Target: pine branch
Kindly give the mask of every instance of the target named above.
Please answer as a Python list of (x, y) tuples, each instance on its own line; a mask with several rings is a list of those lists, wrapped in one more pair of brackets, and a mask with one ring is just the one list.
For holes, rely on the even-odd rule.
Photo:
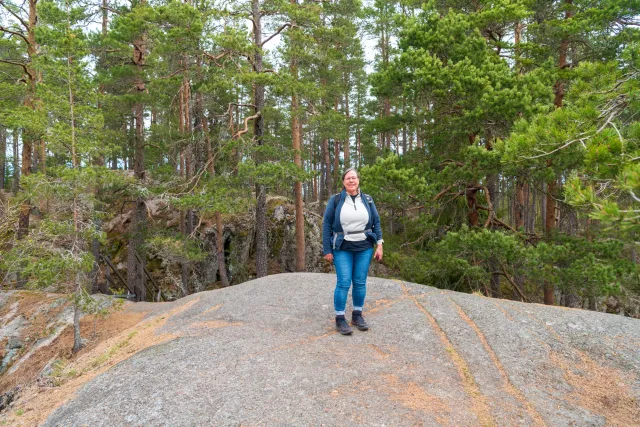
[(11, 8), (2, 0), (0, 0), (0, 5), (12, 15), (22, 24), (26, 31), (27, 29), (28, 31), (29, 26), (21, 17), (11, 10)]
[(29, 43), (28, 38), (24, 36), (24, 34), (14, 31), (8, 29), (8, 28), (1, 26), (0, 27), (0, 31), (19, 37), (24, 40), (28, 45)]
[(218, 60), (223, 58), (223, 57), (227, 56), (232, 52), (228, 51), (225, 51), (222, 53), (218, 55), (213, 55), (205, 51), (202, 51), (203, 54), (217, 66), (221, 68), (223, 66), (217, 62)]
[(0, 62), (10, 64), (19, 66), (23, 68), (25, 72), (25, 73), (29, 75), (29, 77), (33, 79), (33, 76), (29, 70), (26, 64), (20, 62), (3, 59), (0, 59)]
[(524, 295), (517, 284), (515, 282), (507, 272), (505, 267), (501, 260), (497, 259), (501, 267), (502, 271), (502, 273), (498, 273), (505, 277), (516, 291), (521, 298), (523, 302), (528, 302), (528, 300)]
[(283, 31), (285, 28), (289, 27), (293, 27), (294, 25), (290, 23), (285, 23), (287, 24), (283, 24), (275, 33), (270, 36), (260, 44), (260, 47), (262, 47), (268, 42)]
[(534, 156), (523, 156), (523, 158), (528, 159), (534, 159), (544, 157), (550, 155), (563, 149), (571, 145), (576, 142), (580, 142), (584, 145), (584, 141), (588, 140), (590, 138), (587, 137), (571, 140), (566, 143), (560, 147), (557, 148), (549, 152), (543, 152), (542, 154)]
[(257, 113), (257, 114), (247, 117), (244, 120), (244, 129), (239, 131), (234, 135), (233, 135), (232, 139), (235, 139), (248, 132), (248, 122), (251, 120), (258, 119), (256, 118), (260, 117), (260, 113)]

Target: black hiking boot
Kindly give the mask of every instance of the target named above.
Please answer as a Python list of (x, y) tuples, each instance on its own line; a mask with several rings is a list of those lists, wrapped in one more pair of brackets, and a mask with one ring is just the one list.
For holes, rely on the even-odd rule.
[(352, 317), (351, 324), (357, 327), (360, 331), (365, 331), (369, 329), (369, 326), (365, 320), (362, 315), (362, 311), (357, 310), (359, 311), (354, 310), (352, 313)]
[(346, 320), (344, 315), (340, 315), (336, 316), (336, 329), (343, 335), (351, 335), (353, 331)]

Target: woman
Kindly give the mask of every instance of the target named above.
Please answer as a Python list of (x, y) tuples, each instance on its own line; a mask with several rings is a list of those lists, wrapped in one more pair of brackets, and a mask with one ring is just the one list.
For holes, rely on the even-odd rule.
[(342, 174), (343, 191), (331, 197), (326, 207), (323, 220), (323, 253), (326, 260), (334, 263), (337, 276), (337, 282), (334, 294), (334, 306), (336, 313), (336, 328), (342, 335), (350, 335), (352, 330), (345, 318), (345, 308), (349, 289), (353, 283), (352, 295), (353, 305), (351, 324), (365, 332), (369, 327), (362, 314), (366, 292), (366, 281), (374, 244), (377, 245), (374, 256), (379, 262), (383, 255), (383, 242), (379, 216), (372, 197), (359, 191), (359, 176), (355, 168), (349, 168)]

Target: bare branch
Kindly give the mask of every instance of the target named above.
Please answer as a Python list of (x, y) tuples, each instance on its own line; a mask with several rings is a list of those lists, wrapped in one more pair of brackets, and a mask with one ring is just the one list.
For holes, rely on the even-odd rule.
[(596, 132), (596, 134), (600, 133), (608, 124), (610, 124), (612, 119), (616, 116), (618, 112), (616, 108), (613, 108), (614, 111), (610, 114), (606, 121)]
[(448, 186), (438, 193), (432, 200), (432, 201), (436, 201), (445, 194), (452, 188), (457, 185), (459, 184), (457, 183), (456, 183), (449, 186)]
[(620, 142), (624, 143), (623, 138), (620, 132), (615, 124), (616, 123), (610, 122), (611, 125), (615, 130), (618, 135)]
[(256, 118), (260, 117), (260, 113), (257, 113), (257, 114), (247, 117), (244, 120), (244, 129), (239, 131), (234, 135), (233, 135), (232, 139), (235, 139), (248, 132), (248, 122), (251, 120), (258, 119)]
[(502, 271), (500, 274), (504, 276), (509, 282), (520, 297), (524, 302), (528, 302), (527, 298), (525, 296), (522, 292), (519, 287), (507, 272), (505, 266), (500, 259), (497, 259), (501, 267)]
[(577, 139), (571, 140), (566, 143), (560, 147), (553, 150), (549, 152), (545, 152), (542, 154), (534, 156), (523, 156), (523, 158), (528, 159), (534, 159), (547, 156), (559, 151), (567, 147), (576, 142), (582, 142), (588, 139), (589, 138), (579, 138), (581, 139)]
[(496, 217), (494, 219), (493, 217), (493, 222), (515, 233), (517, 233), (517, 230), (505, 223)]
[(225, 51), (222, 53), (218, 55), (213, 55), (205, 51), (202, 51), (203, 54), (217, 66), (221, 68), (223, 64), (219, 64), (217, 61), (222, 58), (229, 55), (231, 52), (229, 51)]
[(195, 228), (194, 228), (193, 232), (189, 234), (189, 238), (192, 239), (194, 238), (196, 233), (200, 227), (202, 223), (203, 216), (201, 214), (199, 217), (199, 221)]
[(453, 164), (459, 167), (463, 167), (466, 165), (463, 163), (458, 161), (450, 160), (452, 159), (447, 159), (443, 161), (439, 164), (442, 165)]
[(261, 47), (263, 46), (272, 39), (279, 34), (286, 28), (288, 27), (292, 27), (292, 25), (291, 23), (288, 23), (284, 24), (273, 34), (261, 43), (260, 46)]
[(616, 22), (622, 25), (627, 26), (640, 26), (640, 20), (636, 20), (630, 19), (632, 20), (622, 19), (617, 19)]
[(495, 216), (495, 214), (489, 190), (486, 186), (482, 186), (488, 206), (487, 210), (488, 212), (488, 216), (486, 221), (483, 228), (487, 228), (491, 223)]
[(27, 30), (29, 29), (29, 25), (18, 15), (10, 9), (6, 3), (2, 0), (0, 0), (0, 5), (12, 15), (22, 24), (26, 31)]
[(166, 76), (162, 76), (156, 78), (160, 79), (168, 79), (173, 77), (181, 73), (186, 71), (186, 68), (181, 68), (183, 69), (179, 69), (170, 74)]
[(29, 42), (26, 36), (24, 36), (24, 34), (10, 30), (8, 28), (1, 26), (0, 27), (0, 31), (19, 37), (23, 40), (28, 44), (29, 44)]
[(247, 107), (254, 108), (255, 110), (256, 106), (253, 104), (245, 104), (229, 103), (229, 106)]
[(9, 60), (1, 59), (0, 58), (0, 62), (10, 64), (19, 66), (23, 68), (26, 74), (28, 74), (31, 79), (33, 79), (34, 76), (32, 74), (29, 70), (27, 66), (27, 64)]
[(103, 9), (113, 13), (117, 15), (121, 15), (122, 13), (123, 12), (118, 10), (111, 8), (113, 7), (105, 6), (101, 6), (100, 9)]

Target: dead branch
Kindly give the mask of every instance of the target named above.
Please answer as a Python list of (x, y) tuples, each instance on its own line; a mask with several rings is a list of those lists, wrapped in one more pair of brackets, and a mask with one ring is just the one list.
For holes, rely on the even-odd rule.
[(493, 217), (493, 222), (515, 233), (517, 233), (517, 230), (505, 223), (496, 217), (494, 219)]
[(488, 214), (488, 216), (486, 222), (485, 220), (484, 228), (486, 228), (490, 225), (492, 221), (495, 216), (495, 214), (489, 190), (486, 186), (482, 186), (483, 191), (485, 192), (485, 196), (487, 201), (488, 209), (487, 208)]
[(464, 167), (465, 165), (464, 163), (450, 159), (446, 159), (440, 163), (440, 165), (453, 164), (460, 167)]
[(122, 13), (122, 11), (120, 11), (108, 6), (101, 6), (100, 9), (103, 9), (113, 13), (117, 15), (121, 15)]
[(29, 30), (29, 25), (18, 15), (14, 12), (7, 6), (3, 0), (0, 0), (0, 5), (19, 21), (25, 29), (25, 30)]
[(260, 117), (260, 113), (257, 113), (257, 114), (247, 117), (244, 120), (244, 129), (237, 132), (233, 135), (232, 139), (234, 139), (238, 138), (244, 134), (248, 132), (248, 123), (250, 120), (254, 120)]
[(202, 215), (199, 216), (199, 221), (195, 228), (194, 229), (192, 233), (190, 233), (189, 238), (192, 239), (196, 236), (195, 235), (202, 223)]
[(513, 287), (514, 289), (525, 303), (529, 301), (527, 299), (515, 282), (507, 272), (505, 267), (501, 260), (497, 259), (497, 260), (501, 267), (502, 271), (502, 273), (498, 273), (505, 277)]
[(580, 142), (584, 144), (584, 141), (588, 139), (588, 138), (584, 137), (586, 138), (580, 138), (572, 140), (569, 141), (560, 147), (557, 148), (549, 152), (543, 152), (542, 154), (534, 156), (523, 156), (523, 158), (528, 159), (534, 159), (550, 155), (563, 149), (571, 145), (576, 142)]
[(173, 77), (182, 72), (184, 72), (188, 70), (185, 68), (181, 68), (166, 76), (161, 76), (156, 78), (161, 79), (168, 79)]
[(217, 62), (218, 60), (223, 58), (223, 57), (227, 56), (232, 52), (228, 51), (225, 51), (218, 55), (213, 55), (205, 51), (201, 52), (212, 62), (217, 66), (221, 68), (223, 66)]
[(27, 64), (15, 61), (10, 60), (0, 59), (0, 63), (5, 63), (22, 67), (25, 73), (32, 79), (34, 78), (33, 74), (28, 70)]
[(283, 31), (283, 30), (288, 27), (292, 27), (294, 26), (290, 23), (285, 23), (287, 24), (283, 24), (280, 28), (277, 29), (275, 33), (270, 36), (260, 44), (260, 47), (262, 47), (268, 42)]
[(14, 35), (20, 38), (26, 42), (28, 45), (29, 43), (28, 38), (24, 36), (24, 34), (14, 31), (8, 29), (8, 28), (1, 26), (0, 27), (0, 31), (13, 35)]
[(452, 188), (457, 185), (459, 184), (457, 183), (448, 186), (441, 191), (433, 198), (432, 197), (432, 201), (436, 201), (445, 194)]

